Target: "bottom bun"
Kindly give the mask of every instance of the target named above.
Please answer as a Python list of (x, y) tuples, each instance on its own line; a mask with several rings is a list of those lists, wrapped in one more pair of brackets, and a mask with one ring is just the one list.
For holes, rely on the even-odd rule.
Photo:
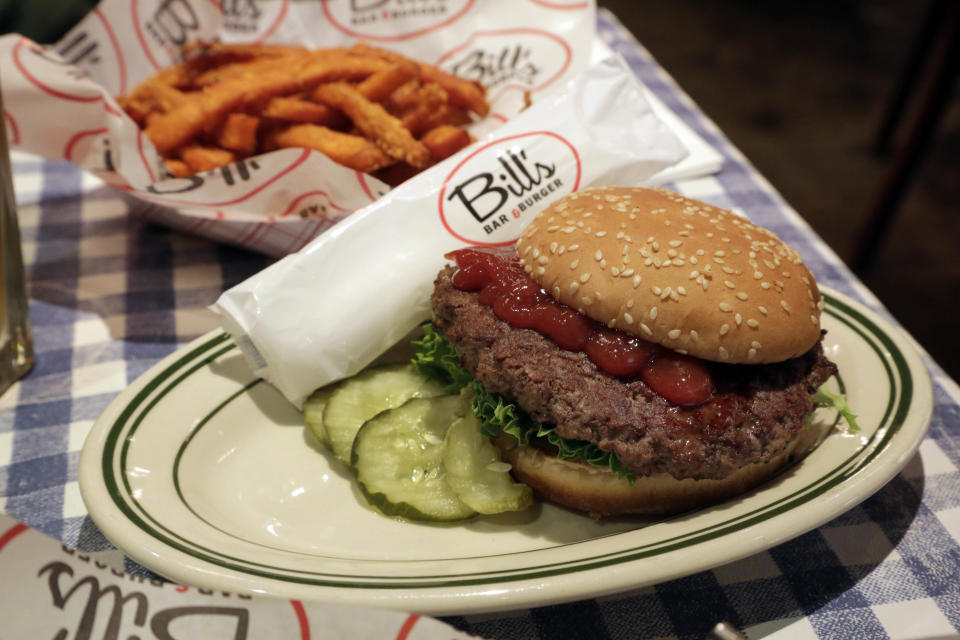
[(636, 477), (633, 485), (609, 470), (582, 463), (564, 460), (536, 447), (517, 444), (512, 436), (502, 434), (494, 440), (504, 460), (512, 465), (515, 478), (528, 485), (543, 498), (563, 506), (585, 512), (593, 518), (630, 514), (653, 515), (674, 514), (721, 501), (747, 491), (775, 475), (785, 467), (806, 455), (821, 440), (822, 430), (814, 424), (794, 439), (785, 451), (766, 462), (750, 464), (721, 479), (677, 479), (667, 473)]

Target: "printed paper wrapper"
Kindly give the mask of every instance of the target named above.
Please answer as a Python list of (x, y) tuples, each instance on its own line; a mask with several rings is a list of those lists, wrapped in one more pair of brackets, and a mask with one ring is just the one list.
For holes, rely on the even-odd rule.
[(486, 85), (492, 114), (470, 129), (479, 138), (522, 110), (526, 91), (534, 101), (574, 77), (588, 62), (595, 28), (595, 3), (581, 0), (260, 0), (221, 2), (215, 0), (105, 0), (53, 47), (42, 47), (15, 34), (0, 38), (0, 75), (6, 111), (4, 115), (12, 147), (53, 159), (65, 158), (131, 194), (138, 202), (134, 209), (156, 222), (273, 255), (292, 253), (342, 218), (380, 198), (390, 187), (372, 177), (337, 165), (319, 152), (290, 149), (268, 153), (187, 178), (171, 179), (153, 146), (113, 100), (158, 70), (180, 61), (179, 46), (196, 40), (299, 44), (314, 48), (344, 46), (361, 41), (387, 48)]
[(444, 253), (468, 245), (510, 245), (538, 211), (551, 201), (581, 188), (598, 185), (636, 185), (684, 158), (686, 151), (676, 137), (653, 113), (632, 73), (620, 57), (610, 57), (589, 67), (562, 90), (543, 97), (480, 143), (464, 150), (396, 188), (391, 194), (339, 223), (296, 254), (288, 256), (222, 295), (215, 307), (255, 371), (299, 407), (313, 390), (360, 370), (428, 318), (433, 279), (445, 262)]
[(0, 611), (4, 638), (202, 638), (206, 640), (243, 640), (254, 638), (285, 640), (316, 638), (339, 640), (370, 638), (393, 638), (409, 640), (447, 640), (475, 638), (432, 618), (392, 611), (253, 596), (202, 589), (127, 574), (103, 561), (103, 554), (84, 554), (60, 545), (52, 539), (0, 513)]

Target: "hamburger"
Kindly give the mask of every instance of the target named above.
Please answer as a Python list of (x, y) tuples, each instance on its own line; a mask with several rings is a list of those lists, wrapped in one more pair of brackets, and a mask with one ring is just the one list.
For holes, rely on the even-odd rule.
[(823, 305), (816, 283), (797, 253), (768, 231), (733, 213), (662, 189), (606, 187), (582, 190), (554, 202), (536, 216), (514, 246), (502, 248), (472, 247), (447, 254), (456, 262), (439, 272), (432, 297), (433, 321), (418, 358), (422, 369), (440, 368), (459, 385), (474, 386), (473, 409), (516, 476), (545, 499), (595, 516), (675, 513), (737, 495), (765, 481), (814, 446), (809, 418), (818, 388), (838, 370), (823, 354), (820, 315)]

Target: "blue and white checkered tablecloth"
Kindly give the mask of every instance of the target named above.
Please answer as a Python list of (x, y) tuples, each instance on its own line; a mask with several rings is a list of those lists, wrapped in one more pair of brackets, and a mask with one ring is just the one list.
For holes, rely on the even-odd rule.
[[(113, 397), (158, 360), (218, 324), (207, 308), (221, 292), (268, 265), (269, 258), (147, 224), (123, 195), (63, 162), (40, 161), (17, 155), (13, 161), (25, 258), (28, 263), (31, 311), (37, 355), (34, 371), (0, 398), (0, 510), (100, 560), (135, 573), (146, 572), (110, 545), (87, 514), (77, 484), (78, 457), (88, 430)], [(721, 619), (750, 631), (751, 637), (894, 638), (957, 637), (960, 625), (960, 388), (926, 357), (934, 385), (935, 403), (932, 426), (915, 459), (879, 493), (828, 524), (768, 551), (722, 567), (627, 594), (503, 614), (447, 618), (455, 626), (488, 638), (701, 638)], [(875, 299), (610, 13), (600, 12), (598, 27), (601, 38), (625, 57), (640, 79), (726, 158), (720, 174), (672, 185), (682, 193), (746, 212), (753, 221), (772, 229), (800, 252), (820, 282), (849, 295), (886, 315)]]

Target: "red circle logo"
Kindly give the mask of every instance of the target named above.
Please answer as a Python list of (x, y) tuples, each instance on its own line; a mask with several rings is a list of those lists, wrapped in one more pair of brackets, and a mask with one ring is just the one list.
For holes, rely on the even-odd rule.
[(571, 46), (559, 36), (543, 30), (526, 28), (486, 30), (474, 32), (467, 41), (441, 56), (436, 64), (452, 74), (480, 83), (491, 92), (490, 102), (496, 102), (499, 96), (509, 89), (535, 92), (547, 87), (564, 74), (570, 66), (573, 55)]
[(424, 0), (414, 3), (397, 0), (350, 0), (349, 2), (322, 0), (323, 13), (335, 28), (349, 36), (379, 41), (398, 41), (413, 38), (449, 25), (463, 17), (474, 4), (476, 0)]
[(553, 132), (539, 131), (504, 137), (481, 146), (461, 161), (445, 179), (438, 198), (439, 214), (443, 225), (451, 235), (468, 244), (503, 246), (513, 243), (534, 214), (553, 200), (577, 190), (581, 179), (581, 164), (579, 154), (570, 142)]

